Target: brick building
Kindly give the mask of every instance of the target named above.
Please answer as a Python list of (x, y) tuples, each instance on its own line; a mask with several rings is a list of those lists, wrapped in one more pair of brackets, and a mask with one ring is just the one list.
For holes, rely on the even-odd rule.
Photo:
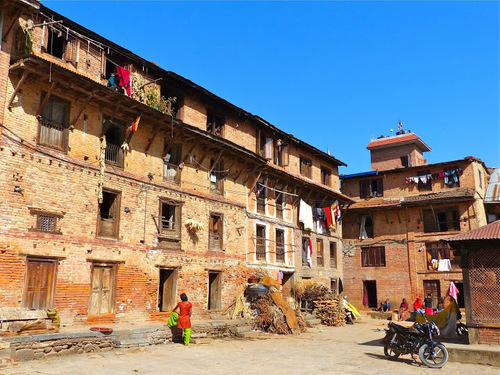
[[(368, 172), (341, 176), (342, 192), (356, 201), (345, 213), (343, 224), (345, 292), (354, 303), (361, 305), (364, 299), (366, 308), (378, 307), (385, 299), (390, 298), (393, 307), (398, 308), (403, 297), (411, 303), (417, 298), (431, 293), (435, 304), (447, 293), (451, 281), (455, 282), (459, 290), (463, 290), (462, 271), (460, 267), (460, 260), (443, 240), (451, 235), (470, 230), (486, 224), (486, 217), (483, 203), (488, 173), (483, 161), (472, 157), (428, 165), (422, 154), (431, 150), (417, 135), (401, 129), (395, 136), (383, 136), (371, 141), (367, 147), (371, 152), (372, 171)], [(459, 293), (459, 306), (464, 307), (463, 293)]]
[[(165, 70), (41, 5), (36, 0), (0, 1), (0, 175), (0, 283), (0, 306), (25, 311), (57, 307), (66, 324), (144, 320), (165, 317), (183, 291), (193, 300), (195, 316), (223, 312), (245, 287), (247, 278), (256, 268), (265, 269), (282, 281), (285, 292), (289, 292), (294, 279), (308, 276), (335, 287), (342, 277), (340, 223), (325, 230), (305, 230), (297, 220), (300, 200), (312, 207), (326, 207), (337, 201), (343, 206), (353, 201), (339, 191), (338, 166), (346, 164), (230, 103), (177, 74)], [(310, 239), (316, 250), (311, 264), (302, 263), (303, 239)]]

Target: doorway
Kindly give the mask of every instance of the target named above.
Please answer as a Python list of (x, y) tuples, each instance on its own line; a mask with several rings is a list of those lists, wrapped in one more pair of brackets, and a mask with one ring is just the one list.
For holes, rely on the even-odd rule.
[(171, 310), (175, 306), (176, 300), (177, 274), (177, 269), (160, 269), (159, 280), (158, 303), (158, 308), (159, 312), (167, 312)]
[(209, 274), (209, 279), (208, 302), (208, 310), (220, 310), (222, 305), (221, 300), (221, 272), (215, 271), (209, 271), (208, 276)]
[(426, 298), (428, 294), (431, 294), (432, 302), (432, 306), (433, 308), (437, 308), (438, 303), (441, 296), (440, 291), (440, 281), (438, 280), (424, 280), (423, 283), (424, 294), (424, 298)]
[(459, 308), (465, 308), (464, 291), (464, 287), (463, 282), (459, 281), (455, 281), (454, 283), (458, 290), (457, 301)]
[(293, 283), (293, 277), (294, 273), (291, 273), (283, 272), (282, 285), (282, 296), (287, 297), (291, 296), (291, 292)]
[(367, 280), (363, 281), (363, 295), (366, 296), (366, 300), (368, 304), (367, 307), (370, 308), (377, 308), (377, 294), (376, 281), (374, 280)]

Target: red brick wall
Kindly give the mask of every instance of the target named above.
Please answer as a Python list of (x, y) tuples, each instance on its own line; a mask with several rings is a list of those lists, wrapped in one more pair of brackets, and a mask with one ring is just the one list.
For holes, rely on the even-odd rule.
[(402, 156), (411, 156), (411, 165), (416, 166), (424, 164), (424, 159), (422, 151), (413, 144), (408, 144), (380, 149), (370, 150), (371, 162), (371, 170), (388, 170), (396, 168), (402, 168), (401, 159)]
[(478, 329), (479, 335), (479, 343), (488, 344), (500, 344), (500, 328), (482, 328), (482, 327)]

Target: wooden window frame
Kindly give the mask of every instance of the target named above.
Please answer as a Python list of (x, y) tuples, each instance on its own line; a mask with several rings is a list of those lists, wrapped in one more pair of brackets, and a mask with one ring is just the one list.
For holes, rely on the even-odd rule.
[(316, 239), (317, 265), (317, 267), (324, 267), (324, 243), (323, 239)]
[(261, 183), (256, 184), (258, 185), (257, 186), (261, 185), (262, 189), (259, 188), (257, 191), (256, 198), (256, 212), (264, 215), (266, 214), (266, 210), (268, 194), (268, 190), (265, 186), (265, 181)]
[(173, 182), (180, 185), (181, 180), (181, 176), (183, 167), (182, 160), (182, 143), (178, 142), (173, 142), (173, 140), (165, 140), (164, 152), (163, 161), (163, 178), (164, 180)]
[[(26, 256), (25, 269), (22, 303), (22, 307), (31, 310), (46, 310), (55, 306), (55, 293), (58, 264), (58, 259), (52, 258)], [(43, 278), (40, 269), (36, 269), (37, 264), (42, 264), (47, 267), (46, 295), (44, 298), (41, 289), (46, 289), (39, 284)], [(37, 285), (29, 285), (35, 283)], [(30, 296), (32, 292), (34, 296)], [(37, 294), (39, 298), (35, 298)], [(36, 274), (32, 275), (34, 271)]]
[[(213, 194), (223, 195), (224, 191), (224, 180), (225, 176), (224, 169), (224, 161), (219, 161), (215, 164), (215, 160), (211, 160), (211, 165), (213, 169), (210, 173), (210, 192)], [(213, 178), (216, 181), (212, 181)]]
[[(455, 206), (451, 207), (440, 208), (430, 209), (423, 209), (423, 219), (424, 233), (448, 232), (449, 231), (460, 231), (460, 217), (458, 207)], [(443, 214), (445, 215), (445, 220), (440, 220)], [(446, 230), (442, 230), (444, 225), (446, 225)], [(454, 217), (456, 214), (456, 220)]]
[(331, 187), (331, 177), (332, 173), (331, 169), (325, 167), (321, 167), (321, 183), (326, 186)]
[(278, 193), (278, 194), (275, 198), (275, 215), (277, 219), (285, 220), (285, 197), (283, 193)]
[(278, 166), (285, 167), (289, 165), (289, 144), (283, 142), (283, 140), (279, 139), (275, 139), (274, 142), (274, 154), (273, 156), (274, 164)]
[[(427, 179), (427, 183), (422, 183), (419, 177), (419, 180), (417, 186), (419, 191), (432, 191), (432, 179), (430, 178)], [(425, 171), (418, 174), (419, 176), (422, 175), (428, 175), (432, 173), (429, 171)]]
[[(55, 212), (48, 210), (33, 207), (29, 207), (30, 213), (31, 215), (35, 216), (35, 225), (27, 230), (32, 231), (46, 233), (56, 234), (60, 235), (61, 231), (59, 226), (59, 222), (63, 217), (65, 213), (59, 212)], [(53, 218), (54, 222), (54, 230), (50, 231), (48, 230), (44, 230), (40, 225), (40, 220), (42, 216), (47, 216)]]
[[(378, 178), (374, 179), (368, 179), (362, 180), (359, 182), (360, 192), (360, 198), (362, 198), (383, 197), (383, 179), (381, 178)], [(376, 190), (374, 190), (374, 182), (376, 185)]]
[(362, 247), (361, 258), (362, 267), (386, 267), (385, 246), (372, 246), (370, 247)]
[(331, 240), (329, 244), (330, 250), (330, 268), (336, 268), (338, 267), (337, 260), (337, 243), (332, 241)]
[[(54, 95), (50, 95), (42, 109), (42, 112), (38, 119), (37, 135), (36, 140), (38, 145), (55, 149), (67, 153), (68, 149), (69, 127), (71, 105), (70, 101)], [(42, 127), (51, 128), (62, 128), (61, 140), (61, 144), (57, 145), (52, 143), (46, 142), (42, 139)], [(64, 118), (62, 122), (54, 121), (52, 115), (48, 118), (44, 118), (44, 113), (48, 106), (56, 104), (62, 105), (65, 107), (64, 112)], [(46, 91), (41, 91), (41, 105), (47, 96)]]
[[(285, 263), (286, 259), (285, 242), (285, 231), (284, 229), (276, 228), (275, 231), (275, 246), (276, 262)], [(280, 233), (280, 235), (277, 234)]]
[[(256, 261), (263, 260), (263, 261), (267, 260), (267, 229), (266, 225), (256, 224), (255, 231), (255, 257)], [(263, 236), (259, 236), (259, 229), (263, 229)]]
[(101, 207), (102, 203), (98, 203), (97, 218), (97, 228), (96, 233), (97, 237), (110, 238), (118, 239), (119, 237), (120, 218), (121, 196), (121, 192), (109, 189), (103, 189), (103, 194), (112, 194), (116, 196), (115, 200), (116, 207), (115, 211), (116, 211), (113, 224), (113, 235), (102, 234), (102, 228)]
[[(182, 216), (182, 207), (181, 202), (170, 200), (164, 198), (160, 198), (159, 203), (159, 213), (158, 232), (160, 236), (164, 236), (177, 239), (180, 239), (181, 235)], [(163, 205), (166, 205), (174, 208), (174, 212), (173, 229), (164, 228), (163, 223), (164, 223), (163, 210)]]
[[(111, 121), (105, 117), (103, 119), (103, 130), (102, 132), (106, 138), (105, 163), (111, 165), (124, 169), (124, 165), (125, 153), (121, 146), (125, 140), (125, 125), (123, 122), (115, 120)], [(117, 142), (110, 142), (106, 135), (112, 130), (118, 134), (120, 134), (119, 138)], [(110, 124), (106, 124), (107, 121)]]
[[(461, 259), (460, 255), (456, 255), (452, 248), (447, 243), (443, 242), (426, 242), (425, 246), (427, 258), (427, 270), (435, 270), (432, 266), (431, 260), (433, 259), (440, 260), (449, 259), (453, 269), (461, 269)], [(439, 272), (445, 272), (444, 270)]]
[(299, 157), (300, 174), (308, 178), (312, 178), (312, 160), (302, 156)]
[(207, 114), (206, 131), (210, 134), (212, 134), (220, 137), (224, 137), (224, 134), (225, 120), (224, 116), (220, 116), (214, 111), (210, 109), (207, 109)]
[[(211, 212), (209, 216), (209, 236), (208, 247), (209, 251), (223, 251), (223, 240), (224, 228), (223, 230), (224, 216), (219, 213)], [(217, 223), (216, 222), (221, 224), (216, 230), (212, 227)], [(219, 218), (215, 223), (213, 220), (213, 218)], [(215, 247), (215, 243), (219, 244)]]

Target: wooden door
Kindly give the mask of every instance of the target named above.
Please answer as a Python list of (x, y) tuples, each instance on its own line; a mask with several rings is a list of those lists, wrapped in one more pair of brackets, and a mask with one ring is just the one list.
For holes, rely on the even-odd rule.
[(428, 294), (431, 294), (432, 302), (432, 307), (435, 308), (437, 307), (440, 296), (441, 298), (440, 291), (440, 281), (438, 280), (425, 280), (424, 282), (423, 280), (424, 294), (424, 298), (426, 298)]
[(160, 274), (159, 297), (159, 312), (168, 312), (175, 306), (176, 298), (177, 271), (178, 270), (167, 269), (160, 269)]
[(221, 272), (209, 272), (209, 297), (208, 306), (209, 310), (216, 310), (221, 308)]
[(105, 314), (114, 312), (114, 270), (113, 266), (94, 266), (92, 274), (91, 290), (89, 311), (89, 315)]
[(46, 261), (40, 260), (28, 260), (27, 264), (25, 282), (25, 288), (23, 302), (23, 307), (28, 309), (45, 310), (53, 307), (53, 301), (55, 281), (55, 276), (56, 262), (51, 260)]

